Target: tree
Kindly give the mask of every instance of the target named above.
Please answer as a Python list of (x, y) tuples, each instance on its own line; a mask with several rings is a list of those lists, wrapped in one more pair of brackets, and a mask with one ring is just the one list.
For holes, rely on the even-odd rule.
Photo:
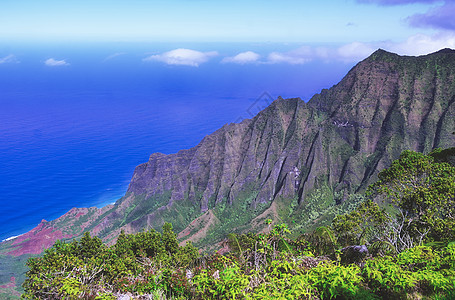
[(96, 237), (91, 237), (89, 232), (87, 231), (86, 231), (81, 239), (79, 243), (79, 255), (83, 258), (95, 257), (96, 255), (100, 253), (101, 248), (105, 247), (103, 243), (100, 238)]
[(304, 236), (305, 239), (307, 240), (318, 255), (333, 254), (337, 250), (338, 246), (337, 236), (334, 231), (332, 226), (322, 226), (317, 228), (311, 233)]
[(163, 231), (162, 236), (161, 238), (166, 250), (169, 254), (173, 254), (178, 252), (177, 251), (179, 247), (176, 235), (172, 230), (173, 230), (172, 224), (167, 222), (162, 226)]
[(414, 241), (410, 245), (424, 241), (449, 241), (455, 239), (455, 167), (445, 162), (435, 159), (436, 154), (442, 151), (438, 149), (428, 155), (411, 151), (404, 151), (398, 160), (394, 161), (391, 167), (380, 172), (378, 176), (379, 180), (368, 188), (367, 194), (376, 200), (381, 199), (390, 203), (398, 210), (397, 217), (397, 229), (408, 235)]
[(337, 216), (333, 221), (332, 226), (337, 237), (338, 241), (341, 246), (360, 245), (366, 244), (370, 241), (376, 238), (383, 233), (386, 225), (390, 220), (389, 216), (376, 203), (370, 200), (367, 200), (360, 204), (357, 209), (348, 214)]

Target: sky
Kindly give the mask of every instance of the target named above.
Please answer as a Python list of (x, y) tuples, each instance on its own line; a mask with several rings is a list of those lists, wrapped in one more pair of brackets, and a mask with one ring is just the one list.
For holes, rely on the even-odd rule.
[[(294, 43), (298, 45), (283, 52), (258, 53), (249, 49), (221, 58), (217, 50), (205, 51), (177, 46), (173, 49), (145, 57), (145, 61), (158, 61), (166, 64), (191, 66), (196, 67), (216, 57), (222, 62), (243, 64), (258, 63), (278, 63), (303, 64), (312, 60), (356, 60), (364, 58), (379, 48), (405, 55), (422, 55), (447, 47), (455, 48), (455, 3), (450, 0), (326, 0), (313, 1), (293, 0), (220, 0), (216, 1), (202, 0), (80, 0), (76, 1), (46, 0), (1, 0), (0, 5), (0, 64), (19, 61), (14, 53), (8, 53), (8, 45), (16, 43), (40, 44), (53, 43), (96, 43), (105, 42), (150, 43), (156, 42), (167, 43), (209, 42), (226, 43), (246, 42), (269, 43)], [(68, 62), (60, 58), (49, 57), (45, 62), (46, 66), (68, 67)]]

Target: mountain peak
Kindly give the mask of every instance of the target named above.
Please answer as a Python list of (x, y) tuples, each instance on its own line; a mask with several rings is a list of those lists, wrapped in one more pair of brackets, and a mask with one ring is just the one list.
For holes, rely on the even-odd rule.
[(374, 52), (373, 51), (372, 55), (397, 55), (396, 53), (390, 52), (380, 48), (378, 49)]
[[(394, 61), (402, 57), (415, 57), (417, 56), (413, 56), (399, 55), (395, 53), (387, 51), (383, 49), (378, 49), (369, 56), (366, 60), (375, 61), (382, 61), (389, 62)], [(438, 51), (424, 55), (418, 56), (421, 57), (429, 57), (442, 54), (455, 54), (455, 50), (450, 48), (445, 48)]]
[(436, 54), (455, 54), (455, 50), (450, 48), (445, 48), (443, 49), (442, 49), (438, 51), (431, 54), (429, 55)]
[(401, 57), (398, 54), (390, 52), (387, 51), (382, 49), (378, 49), (370, 55), (367, 59), (367, 60), (380, 61), (389, 61)]

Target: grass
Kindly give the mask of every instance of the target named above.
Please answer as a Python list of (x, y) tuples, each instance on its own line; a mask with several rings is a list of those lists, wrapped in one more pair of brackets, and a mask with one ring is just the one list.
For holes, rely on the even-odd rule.
[(0, 286), (9, 284), (11, 280), (11, 277), (15, 277), (16, 287), (4, 289), (0, 289), (0, 299), (20, 299), (20, 297), (14, 296), (14, 292), (21, 293), (23, 292), (21, 285), (25, 280), (25, 274), (28, 270), (28, 267), (26, 265), (26, 261), (31, 257), (37, 257), (37, 255), (23, 255), (15, 257), (11, 256), (0, 255)]

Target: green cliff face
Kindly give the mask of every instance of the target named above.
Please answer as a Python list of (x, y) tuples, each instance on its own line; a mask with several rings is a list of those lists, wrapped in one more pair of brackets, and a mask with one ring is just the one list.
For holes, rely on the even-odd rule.
[(447, 148), (455, 145), (455, 121), (455, 51), (445, 49), (433, 54), (417, 57), (405, 57), (379, 50), (353, 68), (339, 84), (316, 95), (307, 103), (299, 99), (278, 99), (252, 119), (236, 124), (228, 124), (203, 139), (196, 147), (169, 155), (157, 153), (151, 155), (149, 161), (136, 167), (127, 194), (114, 205), (101, 209), (75, 209), (58, 219), (50, 222), (44, 222), (33, 232), (3, 246), (3, 253), (16, 254), (33, 253), (25, 246), (31, 243), (39, 244), (40, 232), (58, 232), (58, 238), (70, 238), (80, 236), (86, 229), (107, 241), (113, 241), (122, 229), (127, 233), (137, 232), (150, 227), (159, 228), (166, 222), (172, 222), (180, 240), (193, 240), (198, 246), (207, 245), (220, 248), (219, 242), (230, 232), (254, 229), (258, 231), (264, 228), (264, 220), (270, 218), (276, 222), (288, 222), (297, 229), (304, 231), (317, 225), (330, 222), (335, 215), (352, 209), (361, 198), (354, 193), (361, 191), (376, 178), (378, 171), (386, 167), (406, 149), (428, 153), (436, 147)]
[[(363, 154), (368, 156), (368, 160), (360, 162), (365, 166), (356, 166), (356, 176), (362, 176), (360, 183), (362, 187), (371, 182), (378, 170), (389, 166), (392, 160), (397, 158), (401, 151), (407, 149), (428, 153), (435, 148), (445, 148), (453, 146), (455, 138), (451, 134), (454, 127), (453, 117), (455, 106), (455, 82), (454, 75), (455, 51), (445, 49), (433, 54), (417, 57), (403, 57), (381, 50), (377, 51), (350, 71), (338, 85), (315, 96), (309, 102), (310, 106), (327, 113), (334, 124), (338, 124), (337, 132), (357, 152), (351, 160)], [(346, 180), (352, 182), (353, 177)]]

